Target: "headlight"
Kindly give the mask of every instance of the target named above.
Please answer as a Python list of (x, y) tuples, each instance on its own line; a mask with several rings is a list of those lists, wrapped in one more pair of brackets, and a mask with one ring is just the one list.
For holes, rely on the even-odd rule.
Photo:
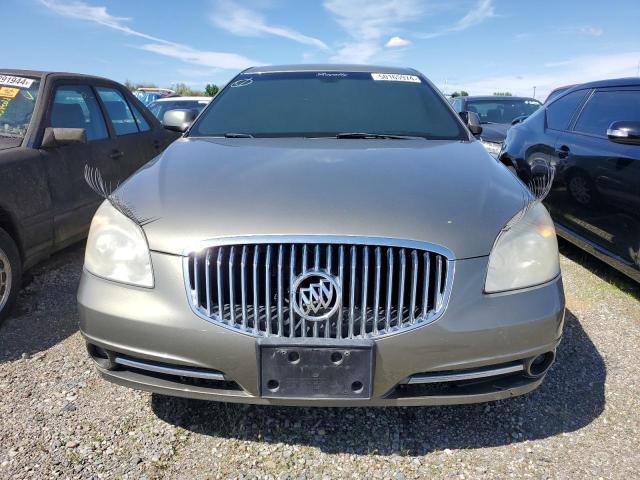
[(85, 260), (85, 267), (90, 273), (113, 281), (146, 287), (153, 287), (153, 275), (149, 250), (145, 235), (140, 227), (113, 207), (108, 201), (104, 201), (98, 209), (92, 221), (86, 247)]
[(498, 236), (493, 246), (489, 259), (488, 270), (485, 285), (485, 293), (491, 293), (528, 287), (544, 283), (556, 277), (560, 271), (557, 241), (553, 223), (546, 209), (542, 204), (538, 203), (527, 212), (524, 217), (507, 230), (503, 230)]
[(499, 155), (502, 147), (501, 143), (490, 142), (482, 141), (481, 139), (481, 142), (484, 147), (493, 157), (498, 158)]

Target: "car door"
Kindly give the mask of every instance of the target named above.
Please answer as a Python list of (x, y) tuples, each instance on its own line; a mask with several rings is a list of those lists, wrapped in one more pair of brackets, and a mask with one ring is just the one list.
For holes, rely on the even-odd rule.
[(81, 238), (86, 234), (92, 217), (101, 199), (91, 189), (85, 181), (85, 166), (89, 166), (99, 171), (106, 184), (115, 186), (121, 180), (121, 172), (118, 164), (112, 153), (115, 149), (115, 139), (111, 137), (102, 111), (91, 86), (86, 83), (71, 80), (58, 82), (54, 85), (44, 122), (44, 127), (65, 128), (85, 128), (87, 142), (58, 146), (41, 150), (47, 172), (52, 199), (54, 230), (54, 244), (58, 248)]
[(113, 155), (117, 155), (123, 179), (127, 178), (142, 165), (152, 157), (150, 146), (152, 140), (149, 136), (148, 124), (146, 130), (141, 131), (133, 112), (123, 93), (117, 87), (110, 85), (96, 85), (95, 88), (98, 96), (104, 108), (108, 120), (117, 140), (117, 150)]
[(611, 89), (593, 90), (572, 127), (560, 135), (556, 143), (556, 153), (566, 166), (564, 170), (564, 197), (553, 206), (559, 221), (598, 246), (605, 249), (631, 265), (640, 265), (638, 254), (640, 246), (640, 146), (615, 143), (607, 138), (607, 128), (616, 120), (640, 121), (640, 88)]

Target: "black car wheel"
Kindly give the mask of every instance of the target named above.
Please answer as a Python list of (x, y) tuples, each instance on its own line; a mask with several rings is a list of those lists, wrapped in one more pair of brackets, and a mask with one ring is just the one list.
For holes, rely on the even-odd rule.
[(575, 172), (569, 176), (567, 183), (568, 190), (572, 198), (578, 203), (582, 205), (592, 205), (595, 201), (597, 194), (594, 183), (589, 176), (581, 172)]
[(0, 227), (0, 325), (8, 315), (15, 301), (20, 286), (21, 272), (21, 265), (20, 256), (16, 245), (12, 238)]

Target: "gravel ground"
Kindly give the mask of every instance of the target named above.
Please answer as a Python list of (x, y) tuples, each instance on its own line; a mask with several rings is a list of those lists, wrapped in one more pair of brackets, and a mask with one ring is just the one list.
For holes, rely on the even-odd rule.
[(65, 250), (34, 270), (34, 281), (22, 291), (15, 313), (0, 329), (0, 478), (364, 478), (601, 478), (637, 478), (640, 473), (640, 361), (640, 289), (622, 276), (570, 246), (563, 245), (562, 265), (567, 297), (567, 316), (564, 339), (558, 351), (558, 360), (540, 389), (524, 397), (481, 405), (425, 408), (341, 409), (272, 408), (188, 401), (133, 391), (101, 381), (87, 356), (77, 326), (75, 295), (82, 263), (82, 245)]

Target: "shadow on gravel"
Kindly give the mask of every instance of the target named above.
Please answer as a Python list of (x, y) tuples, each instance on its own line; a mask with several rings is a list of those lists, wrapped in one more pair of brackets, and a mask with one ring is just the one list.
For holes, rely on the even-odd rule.
[(33, 269), (29, 273), (34, 279), (21, 290), (16, 304), (11, 314), (0, 327), (0, 363), (21, 358), (25, 354), (29, 356), (48, 349), (75, 333), (78, 329), (78, 318), (76, 304), (76, 294), (82, 269), (85, 242), (64, 249)]
[(619, 289), (624, 292), (629, 294), (640, 301), (640, 289), (637, 283), (622, 273), (612, 267), (606, 263), (562, 238), (558, 237), (560, 253), (574, 262), (589, 270), (595, 275), (614, 287)]
[(188, 400), (154, 394), (152, 398), (152, 409), (157, 416), (167, 422), (199, 434), (226, 438), (314, 446), (328, 453), (381, 454), (423, 455), (435, 450), (489, 447), (548, 437), (582, 428), (599, 416), (605, 406), (604, 388), (606, 373), (604, 361), (574, 315), (567, 310), (563, 341), (559, 347), (557, 360), (541, 387), (528, 395), (492, 403), (461, 406), (385, 408), (309, 408), (252, 406)]

